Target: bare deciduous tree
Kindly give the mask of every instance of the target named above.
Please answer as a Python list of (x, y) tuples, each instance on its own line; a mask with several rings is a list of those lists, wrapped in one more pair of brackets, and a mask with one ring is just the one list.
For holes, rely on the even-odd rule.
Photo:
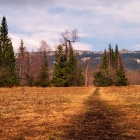
[(18, 71), (20, 80), (20, 84), (21, 86), (25, 85), (25, 79), (26, 65), (26, 61), (25, 63), (26, 59), (26, 57), (27, 51), (25, 46), (24, 48), (24, 44), (22, 39), (21, 42), (18, 52)]
[(48, 45), (46, 41), (42, 40), (40, 43), (39, 52), (43, 52), (46, 51), (46, 53), (50, 53), (52, 50), (50, 46)]
[(61, 41), (61, 45), (65, 47), (66, 51), (67, 60), (69, 63), (69, 58), (70, 48), (72, 47), (72, 43), (75, 43), (78, 39), (78, 32), (76, 29), (74, 30), (71, 32), (70, 33), (67, 29), (65, 32), (61, 33), (62, 39), (59, 41)]

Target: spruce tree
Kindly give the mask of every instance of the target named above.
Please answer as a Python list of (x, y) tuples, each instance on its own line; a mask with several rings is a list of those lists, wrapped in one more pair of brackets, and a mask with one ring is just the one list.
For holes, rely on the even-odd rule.
[(117, 59), (117, 63), (116, 76), (116, 86), (124, 86), (128, 85), (128, 81), (126, 75), (125, 76), (125, 71), (123, 66), (120, 54), (118, 52), (118, 55), (116, 59)]
[(48, 63), (47, 56), (47, 52), (44, 50), (42, 53), (42, 62), (40, 74), (39, 78), (39, 82), (38, 85), (44, 87), (50, 86), (49, 85), (49, 74)]
[(115, 55), (116, 57), (119, 53), (118, 46), (116, 43), (115, 50)]
[(115, 68), (118, 70), (120, 66), (119, 64), (120, 58), (118, 57), (120, 57), (118, 49), (118, 45), (116, 43), (115, 50)]
[(19, 82), (17, 76), (15, 66), (16, 61), (11, 40), (8, 35), (8, 29), (7, 22), (5, 17), (3, 17), (0, 29), (0, 86), (13, 86), (18, 85)]
[(83, 72), (81, 64), (78, 62), (74, 53), (74, 51), (72, 47), (73, 46), (70, 46), (70, 50), (68, 51), (70, 51), (69, 56), (68, 68), (69, 68), (68, 74), (69, 78), (68, 82), (68, 86), (83, 86), (85, 81), (85, 79), (83, 75)]
[(75, 76), (75, 74), (77, 61), (74, 54), (73, 48), (70, 46), (69, 50), (70, 48), (69, 53), (70, 51), (69, 56), (69, 60), (67, 68), (68, 72), (67, 70), (68, 75), (67, 76), (69, 77), (68, 86), (74, 86), (75, 84), (75, 79), (76, 81)]
[(51, 49), (47, 43), (47, 42), (43, 40), (40, 42), (40, 46), (38, 52), (40, 56), (39, 59), (40, 64), (41, 64), (39, 68), (39, 73), (35, 80), (35, 85), (38, 86), (45, 87), (49, 86), (50, 82), (49, 81), (49, 67), (48, 60), (49, 56), (48, 58), (49, 53), (51, 50)]
[(118, 45), (116, 45), (115, 52), (114, 51), (110, 44), (109, 47), (108, 52), (104, 51), (104, 54), (102, 60), (101, 66), (100, 66), (98, 71), (96, 73), (95, 71), (94, 78), (94, 84), (97, 86), (109, 86), (113, 85), (120, 86), (125, 86), (129, 83), (127, 83), (127, 79), (125, 75), (125, 73), (122, 62), (118, 49)]
[(67, 81), (66, 83), (67, 75), (66, 70), (67, 64), (66, 53), (65, 55), (64, 50), (62, 46), (63, 45), (58, 45), (56, 50), (55, 57), (55, 63), (53, 75), (53, 79), (52, 82), (54, 86), (61, 87), (66, 86), (66, 85)]
[(101, 68), (103, 69), (107, 69), (108, 64), (107, 55), (106, 49), (105, 48), (102, 60)]
[(66, 32), (66, 35), (64, 34), (63, 33), (64, 43), (58, 46), (56, 52), (56, 57), (54, 70), (52, 83), (53, 83), (54, 86), (68, 87), (69, 86), (80, 86), (84, 85), (84, 78), (81, 66), (80, 65), (79, 66), (72, 46), (72, 42), (74, 42), (68, 38), (70, 38), (67, 33), (69, 32)]

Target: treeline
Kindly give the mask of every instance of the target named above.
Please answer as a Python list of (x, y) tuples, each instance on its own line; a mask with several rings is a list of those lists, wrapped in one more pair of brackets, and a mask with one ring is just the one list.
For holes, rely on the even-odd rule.
[(38, 51), (38, 56), (34, 53), (29, 53), (24, 45), (24, 43), (22, 39), (16, 57), (13, 50), (12, 42), (9, 36), (8, 35), (8, 28), (7, 24), (6, 19), (4, 16), (0, 27), (0, 87), (9, 86), (40, 86), (44, 87), (51, 86), (59, 86), (63, 87), (72, 86), (83, 86), (84, 84), (84, 77), (82, 68), (79, 62), (77, 61), (72, 45), (77, 39), (78, 38), (77, 31), (75, 30), (71, 32), (71, 33), (67, 31), (63, 33), (62, 32), (62, 37), (61, 42), (56, 48), (55, 61), (54, 68), (50, 70), (48, 60), (48, 56), (51, 51), (51, 49), (45, 41), (41, 41), (39, 50)]
[[(45, 41), (41, 41), (40, 46), (38, 52), (34, 53), (35, 52), (29, 53), (22, 39), (19, 47), (18, 52), (15, 56), (13, 49), (12, 42), (8, 34), (8, 29), (7, 22), (5, 17), (3, 17), (2, 22), (0, 28), (0, 87), (13, 86), (39, 86), (43, 87), (52, 86), (60, 87), (77, 86), (81, 86), (88, 85), (88, 72), (90, 69), (90, 60), (87, 61), (86, 70), (84, 71), (80, 61), (78, 61), (77, 57), (73, 49), (72, 45), (76, 42), (78, 38), (78, 34), (76, 30), (74, 30), (71, 32), (66, 31), (61, 34), (61, 42), (56, 47), (54, 64), (49, 63), (51, 49)], [(121, 60), (119, 52), (117, 46), (115, 52), (113, 50), (110, 45), (108, 53), (105, 51), (102, 62), (102, 64), (99, 69), (98, 72), (94, 73), (94, 84), (97, 86), (109, 86), (113, 85), (122, 86), (127, 85), (127, 81)]]
[(48, 58), (47, 56), (49, 52), (49, 48), (46, 42), (45, 41), (41, 41), (39, 50), (38, 51), (38, 56), (34, 53), (33, 52), (31, 53), (28, 52), (26, 47), (24, 45), (23, 40), (21, 40), (21, 43), (16, 56), (16, 66), (17, 74), (19, 78), (19, 85), (22, 86), (49, 86), (50, 79), (49, 76), (49, 69)]
[(113, 49), (110, 43), (108, 51), (105, 50), (103, 55), (102, 62), (100, 66), (98, 71), (96, 73), (95, 71), (94, 78), (94, 84), (97, 86), (113, 86), (111, 85), (120, 86), (126, 86), (128, 83), (128, 81), (125, 75), (125, 70), (124, 70), (122, 62), (121, 57), (118, 50), (118, 45), (116, 45), (115, 50), (115, 52)]

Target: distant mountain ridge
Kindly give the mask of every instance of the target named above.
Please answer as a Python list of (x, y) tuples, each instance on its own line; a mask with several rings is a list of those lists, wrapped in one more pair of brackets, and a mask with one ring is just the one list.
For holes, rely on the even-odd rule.
[[(140, 51), (132, 51), (124, 49), (123, 48), (120, 52), (122, 59), (125, 69), (134, 70), (139, 70), (140, 68)], [(76, 51), (78, 50), (74, 51), (77, 53), (75, 54), (78, 54), (80, 58), (83, 62), (84, 64), (86, 60), (90, 58), (91, 58), (93, 66), (94, 67), (98, 67), (96, 66), (100, 65), (103, 53), (103, 51), (95, 52), (96, 51), (91, 52), (93, 51)]]
[[(81, 54), (82, 56), (83, 53), (92, 54), (92, 53), (97, 54), (103, 54), (105, 52), (101, 51), (95, 51), (81, 50), (75, 50), (75, 52)], [(134, 53), (139, 53), (140, 55), (140, 51), (134, 51), (128, 50), (124, 48), (119, 52), (122, 54), (131, 53), (129, 54)]]
[[(75, 50), (75, 54), (76, 54), (78, 60), (82, 63), (82, 64), (84, 68), (88, 60), (90, 60), (90, 65), (93, 65), (94, 69), (95, 68), (99, 65), (100, 65), (103, 53), (103, 51), (93, 51), (85, 50), (87, 51), (83, 50)], [(132, 70), (136, 70), (140, 69), (140, 51), (131, 51), (126, 49), (122, 49), (120, 52), (124, 66), (127, 69)], [(51, 65), (53, 65), (53, 64), (55, 60), (55, 51), (50, 51), (48, 55), (49, 55), (49, 60)], [(40, 54), (40, 52), (30, 52), (30, 55), (34, 55), (39, 56)]]

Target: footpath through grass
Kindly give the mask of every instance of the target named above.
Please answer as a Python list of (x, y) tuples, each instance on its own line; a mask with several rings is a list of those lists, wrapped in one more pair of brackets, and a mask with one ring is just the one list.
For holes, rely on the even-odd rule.
[(88, 99), (85, 103), (86, 112), (83, 114), (81, 114), (72, 119), (72, 124), (74, 125), (72, 129), (69, 127), (67, 127), (67, 131), (68, 130), (66, 134), (67, 134), (65, 138), (63, 139), (83, 140), (120, 140), (121, 138), (120, 133), (121, 135), (121, 131), (117, 123), (119, 120), (120, 115), (118, 111), (114, 109), (107, 105), (106, 101), (102, 101), (100, 97), (100, 88), (97, 88), (97, 89), (93, 91), (93, 93)]
[[(67, 139), (80, 140), (126, 140), (131, 139), (140, 140), (140, 108), (139, 104), (140, 98), (139, 88), (138, 86), (136, 90), (136, 87), (128, 87), (127, 88), (121, 87), (118, 88), (114, 87), (110, 87), (106, 88), (96, 88), (93, 92), (93, 93), (88, 99), (85, 103), (86, 112), (75, 117), (71, 119), (71, 123), (73, 127), (65, 127), (66, 132), (66, 136), (63, 140)], [(133, 93), (134, 89), (135, 89), (135, 93)], [(129, 88), (129, 93), (127, 89), (128, 88)], [(132, 105), (135, 103), (135, 106)], [(131, 103), (130, 101), (131, 98)]]
[(124, 140), (131, 139), (140, 140), (140, 91), (139, 93), (140, 86), (131, 86), (129, 87), (110, 87), (106, 88), (84, 87), (57, 88), (0, 88), (0, 138), (2, 140)]

